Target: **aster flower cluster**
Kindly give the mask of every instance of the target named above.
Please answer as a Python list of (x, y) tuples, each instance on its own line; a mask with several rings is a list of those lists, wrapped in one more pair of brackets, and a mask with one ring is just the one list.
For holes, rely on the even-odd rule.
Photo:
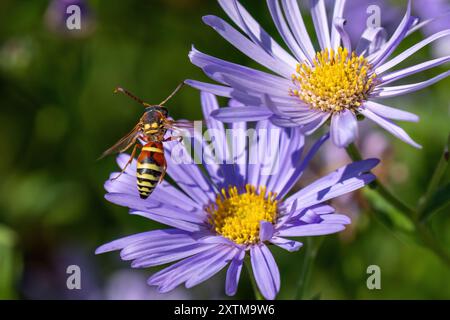
[[(303, 244), (296, 238), (326, 235), (342, 231), (351, 221), (346, 215), (337, 212), (327, 201), (361, 188), (370, 183), (381, 188), (371, 171), (378, 163), (378, 159), (359, 160), (346, 165), (299, 189), (297, 184), (311, 160), (329, 138), (336, 147), (348, 147), (358, 136), (358, 118), (362, 116), (370, 119), (400, 139), (416, 147), (420, 147), (394, 120), (418, 122), (418, 117), (412, 113), (384, 105), (373, 100), (401, 96), (426, 87), (448, 76), (449, 71), (422, 82), (395, 86), (389, 84), (427, 69), (442, 65), (450, 60), (450, 55), (394, 71), (394, 67), (425, 46), (450, 34), (450, 29), (435, 33), (392, 58), (393, 52), (406, 36), (426, 25), (412, 16), (409, 1), (404, 18), (389, 38), (382, 28), (367, 28), (354, 48), (345, 27), (345, 0), (336, 0), (330, 23), (324, 0), (312, 0), (310, 13), (320, 48), (316, 48), (309, 36), (297, 0), (267, 0), (267, 5), (276, 27), (290, 52), (274, 41), (237, 0), (218, 0), (220, 5), (242, 33), (217, 16), (204, 16), (204, 21), (235, 47), (271, 72), (261, 71), (209, 56), (193, 48), (189, 55), (191, 62), (202, 69), (216, 84), (187, 80), (187, 84), (200, 90), (202, 109), (208, 131), (215, 133), (211, 144), (195, 135), (187, 140), (201, 145), (202, 162), (196, 164), (192, 155), (181, 147), (184, 161), (176, 161), (180, 144), (164, 143), (168, 175), (176, 184), (164, 181), (158, 185), (148, 199), (141, 199), (136, 184), (136, 159), (127, 167), (129, 156), (123, 153), (117, 157), (118, 166), (125, 171), (116, 179), (118, 173), (113, 173), (105, 185), (107, 201), (130, 209), (130, 213), (162, 223), (171, 228), (143, 232), (116, 240), (97, 248), (96, 253), (120, 250), (120, 258), (131, 262), (133, 269), (167, 265), (148, 279), (148, 285), (157, 286), (160, 292), (168, 292), (182, 284), (190, 288), (210, 278), (226, 268), (225, 293), (233, 296), (237, 291), (242, 268), (247, 259), (259, 292), (267, 299), (275, 299), (280, 289), (280, 271), (269, 247), (276, 246), (291, 252), (299, 250)], [(322, 127), (329, 129), (307, 149), (308, 136)], [(251, 128), (257, 134), (250, 138), (242, 133), (229, 140), (227, 129), (243, 132)], [(219, 107), (216, 95), (230, 98), (226, 107)], [(277, 147), (276, 157), (267, 162), (273, 146)], [(277, 131), (276, 139), (268, 140), (266, 134)], [(256, 143), (259, 148), (256, 157), (251, 149)]]

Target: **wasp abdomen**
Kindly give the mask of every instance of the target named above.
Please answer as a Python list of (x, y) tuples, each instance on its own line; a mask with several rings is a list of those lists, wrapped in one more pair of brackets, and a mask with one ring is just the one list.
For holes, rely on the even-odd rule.
[(137, 171), (136, 173), (138, 190), (141, 198), (144, 199), (148, 198), (149, 196), (160, 181), (161, 176), (165, 170), (166, 165), (165, 164), (164, 151), (162, 143), (158, 142), (149, 142), (143, 146), (142, 150), (138, 158), (137, 165)]

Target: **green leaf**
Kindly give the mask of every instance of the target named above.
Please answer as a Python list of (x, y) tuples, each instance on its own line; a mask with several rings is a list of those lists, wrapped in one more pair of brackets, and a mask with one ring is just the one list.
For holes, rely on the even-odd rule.
[(372, 189), (368, 188), (364, 188), (363, 191), (365, 195), (367, 200), (371, 203), (372, 207), (376, 210), (377, 216), (381, 221), (384, 224), (391, 229), (396, 229), (396, 230), (409, 233), (415, 231), (414, 223), (410, 219), (384, 199), (381, 195)]
[(438, 189), (427, 202), (427, 205), (422, 209), (423, 214), (421, 220), (424, 221), (428, 219), (434, 214), (441, 209), (443, 209), (445, 206), (450, 205), (450, 183), (448, 183), (448, 184)]

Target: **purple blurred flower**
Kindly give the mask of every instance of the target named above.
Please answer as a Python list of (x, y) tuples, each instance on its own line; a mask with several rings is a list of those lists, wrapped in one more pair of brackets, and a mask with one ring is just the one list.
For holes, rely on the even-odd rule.
[[(85, 0), (52, 0), (46, 11), (45, 20), (46, 24), (51, 31), (60, 34), (77, 37), (85, 36), (91, 33), (94, 27), (94, 21), (92, 11)], [(74, 29), (70, 30), (67, 25), (68, 20), (73, 13), (73, 11), (69, 10), (71, 6), (75, 6), (79, 8), (80, 16), (80, 29)]]
[[(380, 9), (381, 17), (381, 26), (386, 29), (387, 33), (390, 34), (393, 32), (392, 27), (398, 24), (402, 18), (401, 12), (393, 1), (383, 0), (362, 0), (352, 2), (345, 7), (344, 15), (351, 18), (346, 25), (346, 29), (353, 43), (357, 42), (366, 28), (368, 16), (371, 14), (366, 12), (369, 6), (375, 5)], [(432, 1), (422, 0), (417, 0), (412, 2), (412, 13), (423, 21), (428, 21), (421, 30), (425, 36), (430, 36), (440, 31), (450, 28), (450, 21), (449, 17), (450, 9), (450, 3), (446, 0), (436, 0)], [(438, 39), (432, 44), (433, 48), (433, 52), (436, 57), (450, 54), (450, 45), (448, 40), (444, 39)]]
[[(345, 215), (335, 213), (333, 208), (323, 203), (333, 198), (360, 188), (374, 180), (375, 176), (368, 172), (379, 162), (375, 158), (350, 164), (318, 180), (297, 192), (287, 196), (322, 143), (327, 140), (328, 134), (318, 140), (303, 158), (304, 136), (295, 128), (279, 128), (267, 121), (261, 121), (256, 124), (256, 132), (263, 130), (277, 130), (279, 140), (259, 144), (261, 154), (267, 157), (271, 145), (279, 146), (279, 169), (275, 174), (267, 175), (263, 173), (264, 163), (251, 161), (251, 154), (248, 150), (245, 135), (237, 135), (237, 140), (228, 143), (223, 123), (207, 116), (218, 109), (218, 103), (214, 95), (202, 92), (202, 106), (209, 130), (214, 132), (214, 149), (218, 152), (244, 145), (238, 157), (246, 160), (231, 164), (203, 161), (205, 173), (195, 164), (175, 163), (172, 158), (175, 145), (167, 144), (166, 153), (168, 164), (168, 174), (177, 184), (177, 188), (163, 181), (147, 200), (141, 200), (136, 188), (135, 161), (118, 180), (108, 180), (105, 185), (107, 192), (106, 199), (116, 204), (129, 207), (131, 212), (173, 227), (169, 229), (155, 230), (133, 235), (113, 241), (98, 248), (96, 254), (121, 249), (120, 257), (124, 260), (133, 260), (132, 267), (141, 268), (156, 266), (179, 261), (149, 277), (148, 284), (158, 286), (159, 292), (168, 292), (183, 283), (190, 288), (210, 278), (229, 264), (226, 279), (226, 295), (232, 295), (236, 293), (244, 257), (249, 253), (254, 276), (260, 291), (266, 299), (274, 299), (280, 288), (280, 272), (267, 244), (273, 244), (289, 251), (297, 251), (303, 244), (286, 238), (324, 235), (342, 231), (350, 221)], [(232, 129), (246, 131), (246, 122), (236, 122), (231, 125)], [(129, 156), (121, 154), (117, 159), (119, 166), (123, 168)], [(210, 150), (203, 140), (203, 153), (209, 158)], [(234, 104), (232, 108), (240, 108)]]
[(369, 27), (363, 33), (356, 47), (352, 47), (350, 36), (346, 31), (344, 15), (345, 0), (336, 0), (332, 18), (333, 24), (329, 26), (324, 0), (311, 0), (311, 14), (321, 52), (317, 52), (307, 31), (296, 0), (273, 0), (267, 2), (273, 20), (280, 34), (292, 53), (288, 52), (275, 42), (236, 0), (218, 0), (221, 6), (231, 19), (246, 35), (242, 34), (217, 16), (205, 16), (203, 20), (240, 51), (274, 73), (272, 74), (218, 59), (193, 49), (189, 55), (191, 62), (199, 67), (212, 79), (220, 83), (220, 85), (187, 80), (188, 85), (222, 96), (234, 98), (246, 105), (231, 111), (223, 107), (210, 115), (224, 122), (267, 120), (280, 127), (299, 127), (308, 135), (329, 121), (332, 141), (339, 147), (345, 147), (358, 137), (357, 115), (361, 114), (379, 125), (400, 139), (414, 146), (419, 147), (402, 128), (395, 124), (393, 120), (417, 122), (419, 117), (414, 114), (381, 104), (372, 100), (402, 96), (427, 87), (449, 75), (449, 70), (423, 82), (394, 86), (387, 85), (409, 76), (443, 64), (450, 60), (450, 55), (398, 70), (392, 71), (394, 67), (427, 45), (450, 34), (450, 29), (435, 33), (394, 57), (389, 59), (404, 38), (416, 30), (418, 20), (411, 15), (411, 5), (408, 1), (406, 13), (392, 35), (387, 40), (385, 29)]

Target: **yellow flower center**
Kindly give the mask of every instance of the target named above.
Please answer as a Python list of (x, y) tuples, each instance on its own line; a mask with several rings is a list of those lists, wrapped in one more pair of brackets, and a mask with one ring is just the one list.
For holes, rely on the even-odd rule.
[(260, 222), (264, 220), (274, 224), (277, 214), (277, 200), (275, 200), (276, 194), (269, 192), (266, 197), (266, 187), (259, 187), (258, 193), (256, 187), (246, 184), (244, 192), (239, 192), (237, 188), (233, 186), (228, 188), (228, 190), (222, 189), (220, 194), (217, 195), (216, 202), (206, 209), (209, 215), (209, 221), (216, 233), (233, 241), (238, 244), (251, 244), (259, 241)]
[(313, 61), (313, 67), (308, 63), (297, 64), (296, 72), (292, 76), (293, 83), (297, 85), (299, 89), (290, 91), (291, 95), (297, 96), (305, 102), (313, 109), (329, 112), (339, 112), (346, 109), (354, 110), (359, 107), (373, 89), (376, 76), (374, 73), (370, 74), (371, 66), (363, 56), (357, 56), (353, 51), (350, 56), (347, 49), (339, 47), (337, 51), (327, 49), (318, 53)]

